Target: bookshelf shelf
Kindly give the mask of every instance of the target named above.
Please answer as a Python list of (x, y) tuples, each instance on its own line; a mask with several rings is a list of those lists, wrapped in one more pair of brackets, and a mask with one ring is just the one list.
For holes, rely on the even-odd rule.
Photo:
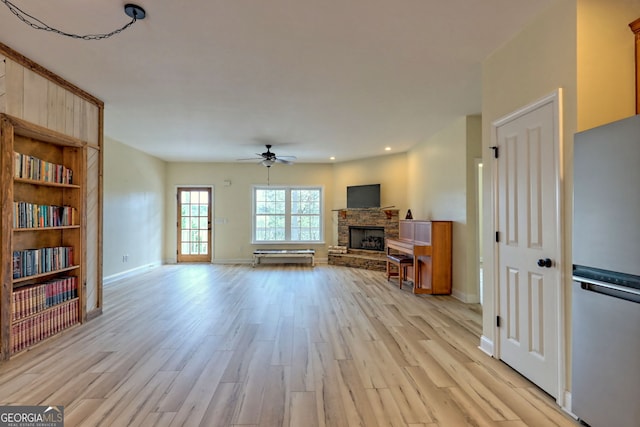
[(22, 178), (18, 178), (14, 177), (14, 182), (32, 185), (50, 187), (64, 188), (73, 189), (79, 189), (83, 188), (79, 185), (73, 184), (67, 184), (51, 182)]
[(7, 115), (0, 113), (0, 179), (2, 207), (0, 234), (0, 274), (2, 281), (0, 292), (0, 336), (1, 342), (0, 359), (7, 359), (85, 320), (85, 298), (84, 288), (86, 228), (84, 221), (86, 198), (86, 178), (87, 150), (86, 143)]
[(35, 275), (32, 275), (13, 279), (13, 285), (26, 282), (32, 280), (49, 277), (50, 276), (54, 276), (63, 273), (75, 270), (80, 268), (79, 264), (69, 267)]
[(29, 227), (17, 228), (13, 228), (12, 232), (39, 232), (55, 230), (67, 230), (80, 229), (80, 225), (72, 225), (68, 226), (64, 226), (42, 227)]

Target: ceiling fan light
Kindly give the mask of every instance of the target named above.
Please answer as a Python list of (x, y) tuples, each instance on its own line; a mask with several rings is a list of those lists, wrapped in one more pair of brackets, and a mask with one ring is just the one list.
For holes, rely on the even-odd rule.
[(261, 162), (264, 166), (269, 167), (270, 167), (276, 162), (272, 159), (266, 159)]

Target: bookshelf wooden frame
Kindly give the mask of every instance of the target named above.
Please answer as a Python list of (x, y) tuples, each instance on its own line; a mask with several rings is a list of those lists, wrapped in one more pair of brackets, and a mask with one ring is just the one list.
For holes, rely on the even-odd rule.
[[(61, 277), (71, 272), (77, 277), (77, 298), (60, 303), (60, 305), (74, 302), (78, 304), (78, 316), (71, 324), (83, 323), (86, 319), (85, 287), (86, 197), (87, 142), (45, 128), (5, 114), (0, 114), (0, 199), (1, 203), (0, 236), (0, 359), (7, 360), (12, 354), (12, 291), (34, 284), (41, 283), (42, 279)], [(52, 271), (18, 278), (13, 278), (13, 251), (62, 246), (73, 247), (73, 265)], [(13, 228), (13, 201), (20, 201), (57, 206), (69, 205), (77, 209), (77, 224), (66, 226), (21, 228)], [(73, 184), (65, 184), (39, 181), (14, 177), (15, 152), (30, 155), (52, 163), (64, 165), (73, 171)], [(41, 311), (51, 311), (52, 306)]]

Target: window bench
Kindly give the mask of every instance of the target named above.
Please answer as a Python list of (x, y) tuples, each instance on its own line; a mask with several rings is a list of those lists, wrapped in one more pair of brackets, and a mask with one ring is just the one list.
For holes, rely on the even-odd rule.
[(310, 258), (311, 266), (314, 267), (315, 265), (314, 259), (315, 251), (314, 249), (259, 249), (253, 251), (253, 267), (260, 263), (261, 258)]

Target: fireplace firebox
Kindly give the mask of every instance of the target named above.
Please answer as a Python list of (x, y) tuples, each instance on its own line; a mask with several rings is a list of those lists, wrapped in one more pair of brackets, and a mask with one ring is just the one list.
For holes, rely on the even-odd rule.
[(377, 251), (384, 251), (385, 246), (385, 231), (384, 227), (358, 226), (349, 226), (349, 248), (353, 249), (357, 249)]

